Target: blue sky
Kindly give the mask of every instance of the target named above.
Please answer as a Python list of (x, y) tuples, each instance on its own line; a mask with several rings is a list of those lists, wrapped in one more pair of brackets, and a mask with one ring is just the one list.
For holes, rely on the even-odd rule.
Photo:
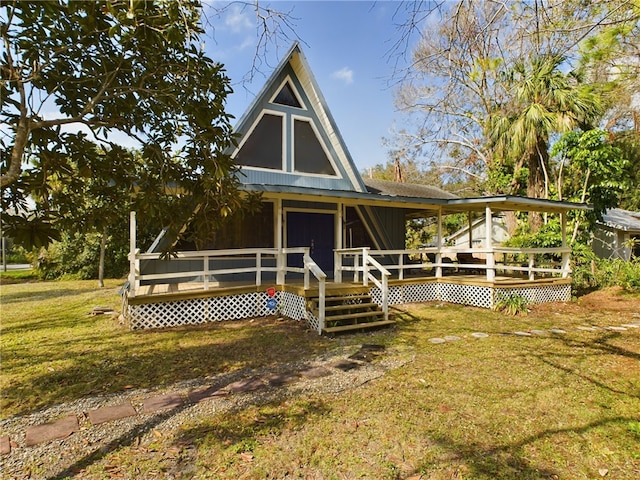
[[(301, 47), (358, 170), (363, 171), (377, 164), (385, 164), (388, 158), (387, 149), (382, 143), (382, 137), (390, 137), (394, 123), (402, 118), (395, 110), (393, 99), (394, 90), (389, 81), (395, 67), (394, 59), (389, 59), (388, 53), (398, 37), (397, 24), (401, 21), (398, 1), (371, 2), (367, 1), (305, 1), (289, 2), (281, 1), (263, 2), (259, 5), (290, 14), (295, 32), (287, 31), (289, 39), (280, 39), (277, 46), (269, 46), (268, 58), (250, 83), (241, 83), (251, 69), (254, 58), (258, 32), (255, 11), (241, 3), (231, 4), (219, 18), (209, 17), (212, 27), (206, 27), (205, 48), (211, 58), (224, 64), (234, 85), (234, 93), (228, 100), (227, 111), (239, 119), (298, 36)], [(221, 2), (211, 4), (219, 7)]]

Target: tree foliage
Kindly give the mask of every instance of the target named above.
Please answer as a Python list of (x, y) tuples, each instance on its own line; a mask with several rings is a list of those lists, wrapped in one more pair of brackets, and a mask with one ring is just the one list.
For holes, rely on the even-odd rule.
[[(533, 198), (549, 198), (552, 176), (549, 151), (551, 136), (556, 133), (569, 132), (576, 128), (589, 129), (601, 114), (601, 100), (591, 86), (582, 84), (572, 71), (565, 75), (559, 70), (565, 59), (561, 57), (545, 56), (517, 62), (508, 74), (509, 78), (505, 84), (511, 93), (509, 101), (502, 106), (496, 106), (488, 119), (488, 135), (494, 155), (494, 162), (490, 169), (494, 171), (508, 168), (513, 173), (508, 193), (520, 193), (522, 186), (522, 176), (519, 171), (527, 165), (526, 196)], [(541, 227), (541, 215), (531, 211), (530, 220), (534, 231)]]
[(593, 205), (595, 218), (601, 219), (604, 212), (608, 209), (616, 206), (624, 192), (630, 188), (629, 179), (625, 174), (630, 163), (621, 149), (610, 142), (605, 131), (597, 129), (593, 129), (584, 132), (572, 131), (562, 136), (554, 145), (551, 153), (558, 156), (561, 163), (564, 167), (562, 175), (558, 179), (558, 194), (560, 198), (576, 202), (587, 202)]
[[(410, 68), (401, 72), (402, 82), (398, 95), (398, 105), (404, 111), (412, 113), (412, 122), (397, 134), (397, 144), (418, 157), (439, 158), (442, 170), (455, 169), (491, 181), (483, 184), (487, 192), (517, 190), (526, 172), (530, 196), (545, 196), (541, 177), (553, 134), (564, 132), (573, 128), (594, 126), (598, 120), (596, 101), (611, 110), (612, 102), (603, 97), (606, 91), (613, 92), (613, 87), (595, 75), (597, 65), (600, 72), (610, 72), (602, 61), (606, 58), (610, 65), (616, 64), (631, 85), (632, 78), (622, 66), (635, 64), (628, 60), (637, 47), (639, 10), (637, 3), (631, 0), (617, 0), (609, 2), (588, 2), (569, 0), (562, 2), (520, 1), (514, 2), (461, 0), (454, 2), (412, 3), (409, 19), (403, 26), (405, 30), (418, 30), (419, 40), (414, 50)], [(538, 151), (543, 159), (526, 156), (527, 151)], [(624, 55), (616, 48), (625, 44)], [(520, 141), (511, 142), (519, 131)], [(512, 167), (523, 162), (522, 169)], [(510, 163), (511, 171), (505, 169)]]
[[(200, 48), (199, 37), (203, 32), (200, 20), (201, 5), (198, 0), (154, 1), (150, 0), (80, 1), (59, 0), (46, 2), (3, 1), (2, 33), (3, 41), (1, 101), (2, 108), (1, 177), (3, 210), (14, 214), (2, 216), (9, 230), (20, 230), (32, 220), (25, 215), (27, 197), (32, 196), (38, 203), (38, 216), (47, 220), (59, 218), (74, 209), (62, 200), (51, 203), (56, 186), (66, 182), (65, 189), (78, 189), (76, 178), (100, 178), (91, 188), (107, 189), (114, 184), (123, 186), (117, 195), (130, 195), (137, 209), (177, 235), (186, 221), (197, 221), (202, 231), (215, 227), (232, 212), (244, 207), (245, 203), (237, 193), (237, 168), (225, 152), (233, 141), (230, 119), (224, 108), (226, 97), (231, 91), (230, 82), (222, 65), (208, 58)], [(106, 222), (105, 209), (88, 208), (87, 222)], [(131, 169), (131, 155), (121, 145), (136, 147), (140, 153), (138, 161), (143, 168)], [(118, 202), (112, 195), (106, 195), (114, 209)]]

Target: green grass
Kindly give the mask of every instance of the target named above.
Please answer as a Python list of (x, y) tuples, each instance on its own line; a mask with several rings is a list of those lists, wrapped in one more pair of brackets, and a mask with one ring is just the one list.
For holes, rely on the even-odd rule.
[(277, 361), (290, 361), (302, 355), (319, 351), (329, 344), (328, 340), (289, 322), (265, 321), (254, 323), (226, 322), (212, 326), (153, 331), (131, 331), (119, 324), (116, 315), (90, 315), (94, 306), (106, 306), (120, 312), (119, 280), (108, 280), (104, 289), (98, 289), (95, 281), (72, 281), (25, 283), (0, 286), (2, 325), (0, 343), (2, 354), (1, 398), (0, 409), (2, 418), (28, 412), (88, 395), (121, 391), (127, 388), (146, 388), (168, 385), (183, 379), (197, 378), (244, 368), (258, 368)]
[[(640, 313), (640, 296), (612, 292), (602, 300), (562, 306), (533, 307), (527, 317), (506, 317), (498, 312), (451, 305), (408, 306), (398, 315), (398, 328), (328, 340), (288, 322), (225, 322), (207, 327), (150, 332), (129, 332), (111, 317), (86, 315), (94, 305), (118, 306), (117, 282), (109, 282), (106, 289), (96, 290), (93, 282), (63, 282), (2, 286), (2, 415), (8, 416), (91, 394), (134, 387), (149, 387), (244, 367), (257, 367), (316, 354), (343, 345), (378, 343), (413, 353), (413, 361), (361, 387), (337, 394), (299, 396), (195, 420), (147, 445), (120, 445), (84, 469), (82, 478), (104, 478), (113, 464), (124, 474), (171, 472), (178, 478), (356, 478), (391, 479), (422, 475), (430, 479), (595, 479), (606, 469), (608, 478), (625, 479), (640, 478), (640, 330), (584, 332), (574, 328), (584, 324), (617, 325), (633, 319), (632, 312)], [(525, 338), (507, 334), (516, 330), (545, 329), (554, 327), (566, 329), (568, 334)], [(434, 346), (428, 339), (448, 335), (459, 335), (463, 340)], [(469, 335), (479, 330), (490, 335), (478, 340)]]
[(5, 272), (0, 270), (0, 285), (5, 285), (9, 284), (20, 283), (28, 281), (37, 281), (38, 279), (37, 274), (31, 269), (26, 270), (9, 270)]

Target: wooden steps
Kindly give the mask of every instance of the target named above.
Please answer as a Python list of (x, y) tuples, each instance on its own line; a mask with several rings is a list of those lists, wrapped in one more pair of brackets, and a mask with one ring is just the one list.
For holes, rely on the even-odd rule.
[[(395, 324), (395, 321), (391, 319), (385, 320), (384, 313), (378, 304), (374, 303), (368, 293), (358, 293), (350, 295), (330, 295), (325, 298), (325, 325), (322, 333), (332, 334), (360, 330), (372, 329)], [(313, 311), (314, 315), (319, 316), (318, 297), (313, 297), (309, 299), (309, 308)]]

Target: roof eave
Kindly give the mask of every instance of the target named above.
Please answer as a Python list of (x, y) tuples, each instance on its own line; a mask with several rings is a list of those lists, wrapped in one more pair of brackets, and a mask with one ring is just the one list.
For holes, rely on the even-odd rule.
[[(489, 207), (496, 211), (538, 211), (552, 213), (563, 213), (569, 210), (586, 210), (591, 209), (590, 205), (510, 196), (485, 197), (466, 199), (447, 199), (406, 197), (374, 194), (366, 192), (361, 192), (330, 190), (323, 190), (321, 197), (349, 204), (401, 208), (407, 210), (426, 211), (448, 213), (453, 213), (469, 211), (482, 211)], [(266, 198), (276, 198), (298, 200), (318, 201), (320, 196), (317, 190), (303, 187), (257, 184), (243, 184), (241, 188), (246, 191), (262, 192)]]

